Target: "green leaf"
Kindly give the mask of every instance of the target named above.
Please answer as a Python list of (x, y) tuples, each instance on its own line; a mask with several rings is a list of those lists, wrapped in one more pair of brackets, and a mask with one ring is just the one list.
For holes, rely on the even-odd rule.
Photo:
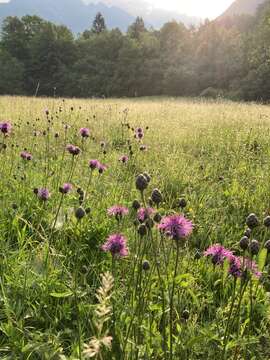
[(260, 271), (262, 271), (265, 265), (267, 257), (267, 249), (262, 249), (259, 254), (258, 261), (258, 267)]
[(65, 298), (69, 297), (73, 295), (73, 292), (71, 291), (68, 291), (60, 293), (54, 292), (50, 293), (50, 297), (51, 296), (55, 298)]

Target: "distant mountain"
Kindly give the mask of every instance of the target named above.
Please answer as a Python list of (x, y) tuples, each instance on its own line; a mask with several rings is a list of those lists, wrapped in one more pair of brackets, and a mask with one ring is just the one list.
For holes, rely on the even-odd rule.
[[(157, 29), (161, 27), (167, 22), (173, 20), (184, 23), (187, 26), (192, 25), (196, 25), (200, 23), (202, 19), (198, 17), (186, 15), (178, 11), (173, 11), (162, 9), (155, 7), (149, 5), (149, 1), (143, 0), (135, 0), (131, 1), (127, 0), (101, 0), (105, 4), (109, 6), (116, 6), (126, 11), (131, 15), (135, 17), (140, 15), (144, 20), (148, 26), (151, 26)], [(97, 3), (99, 0), (82, 0), (86, 3)]]
[(45, 19), (58, 24), (63, 24), (69, 27), (74, 33), (78, 33), (90, 28), (97, 12), (101, 12), (105, 18), (107, 26), (110, 28), (115, 28), (117, 27), (126, 32), (127, 27), (134, 21), (134, 17), (124, 10), (114, 6), (109, 7), (102, 3), (94, 4), (86, 4), (81, 0), (12, 0), (8, 3), (0, 3), (0, 23), (6, 16), (12, 16), (37, 15)]
[[(187, 25), (196, 24), (201, 20), (197, 18), (166, 11), (155, 9), (153, 10), (140, 8), (140, 14), (136, 14), (129, 11), (121, 4), (121, 0), (119, 2), (119, 6), (115, 6), (107, 0), (103, 2), (99, 2), (83, 0), (11, 0), (7, 3), (0, 3), (0, 24), (6, 16), (16, 16), (20, 17), (26, 15), (37, 15), (49, 21), (59, 24), (63, 24), (69, 27), (75, 34), (80, 33), (91, 27), (94, 18), (97, 13), (101, 12), (109, 29), (117, 27), (123, 31), (126, 31), (128, 27), (135, 19), (136, 15), (143, 15), (147, 25), (159, 28), (165, 23), (171, 20), (183, 21)], [(140, 5), (144, 4), (144, 0), (140, 0)]]
[(232, 4), (221, 16), (224, 17), (229, 17), (237, 15), (245, 15), (243, 14), (251, 15), (255, 15), (258, 6), (265, 2), (267, 0), (235, 0)]

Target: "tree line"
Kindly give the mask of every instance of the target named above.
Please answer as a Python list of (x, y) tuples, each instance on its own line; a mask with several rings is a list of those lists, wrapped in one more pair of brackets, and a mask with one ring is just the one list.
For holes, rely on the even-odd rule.
[(186, 27), (181, 23), (173, 21), (167, 23), (159, 30), (147, 29), (142, 18), (138, 17), (125, 34), (118, 29), (107, 30), (103, 16), (99, 13), (95, 18), (91, 28), (76, 37), (67, 27), (46, 21), (36, 16), (8, 17), (3, 21), (0, 42), (0, 94), (11, 94), (78, 97), (110, 97), (163, 95), (174, 96), (206, 96), (213, 97), (224, 96), (233, 99), (268, 101), (270, 97), (270, 0), (263, 4), (255, 16), (236, 16), (232, 18), (221, 18), (214, 21), (206, 21), (198, 27)]

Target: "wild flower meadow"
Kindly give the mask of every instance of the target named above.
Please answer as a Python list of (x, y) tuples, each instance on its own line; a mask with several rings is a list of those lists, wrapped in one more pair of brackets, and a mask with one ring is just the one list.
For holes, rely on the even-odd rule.
[(121, 359), (125, 360), (220, 359), (270, 359), (270, 298), (270, 224), (269, 139), (270, 107), (261, 105), (181, 99), (99, 100), (73, 100), (2, 97), (0, 103), (1, 206), (0, 211), (0, 359)]

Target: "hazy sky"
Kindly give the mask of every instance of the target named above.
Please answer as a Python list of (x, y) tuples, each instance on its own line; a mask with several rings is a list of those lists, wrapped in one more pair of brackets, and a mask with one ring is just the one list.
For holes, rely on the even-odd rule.
[[(187, 14), (202, 17), (206, 17), (213, 18), (221, 14), (234, 0), (143, 0), (143, 2), (148, 2), (152, 6), (168, 10), (172, 10)], [(123, 3), (126, 5), (130, 4), (132, 6), (138, 6), (140, 1), (136, 0), (104, 0), (105, 3), (109, 3), (115, 5)], [(0, 0), (0, 2), (6, 2), (9, 0)], [(103, 1), (101, 0), (92, 0), (94, 2)], [(91, 2), (91, 0), (84, 0), (84, 1)]]
[(232, 0), (146, 0), (156, 7), (164, 8), (165, 9), (176, 10), (182, 13), (185, 13), (189, 15), (194, 15), (202, 17), (214, 17), (221, 14), (225, 10), (227, 9), (229, 5), (234, 1)]

